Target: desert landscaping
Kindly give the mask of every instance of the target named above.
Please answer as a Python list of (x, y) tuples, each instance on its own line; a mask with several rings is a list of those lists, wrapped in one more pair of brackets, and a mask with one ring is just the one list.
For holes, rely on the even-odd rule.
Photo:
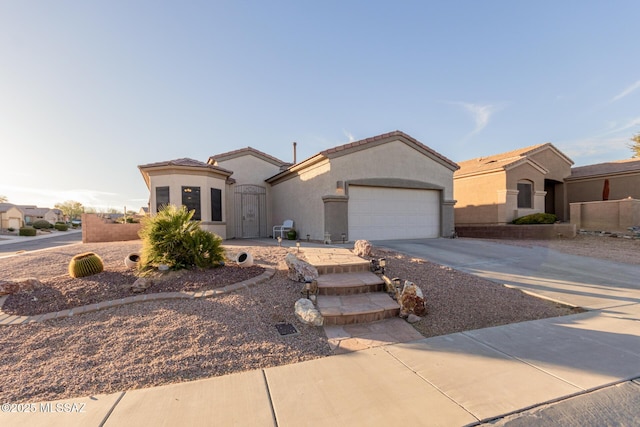
[[(297, 320), (293, 311), (294, 302), (300, 298), (301, 284), (288, 279), (284, 257), (291, 249), (269, 245), (241, 246), (238, 241), (225, 247), (229, 260), (240, 250), (250, 251), (255, 261), (254, 267), (242, 269), (232, 265), (206, 270), (186, 270), (146, 292), (213, 290), (263, 273), (265, 267), (276, 268), (275, 275), (271, 279), (252, 287), (208, 298), (185, 300), (162, 300), (125, 305), (56, 320), (3, 327), (1, 343), (4, 350), (0, 358), (3, 380), (0, 384), (0, 398), (5, 402), (32, 402), (107, 393), (185, 381), (298, 362), (332, 355), (323, 328), (306, 325)], [(533, 297), (516, 290), (435, 264), (374, 247), (373, 256), (387, 258), (387, 274), (413, 281), (421, 287), (426, 298), (428, 314), (413, 326), (425, 337), (574, 313), (577, 309)], [(122, 263), (126, 255), (140, 249), (141, 241), (73, 245), (0, 259), (1, 279), (35, 277), (43, 284), (42, 288), (8, 296), (3, 308), (6, 313), (25, 315), (39, 314), (128, 296), (136, 275)], [(640, 265), (640, 240), (581, 235), (575, 238), (549, 241), (510, 241), (502, 243), (545, 246), (559, 251)], [(89, 251), (99, 254), (104, 261), (105, 271), (90, 277), (71, 279), (67, 272), (68, 261), (76, 254)], [(281, 322), (292, 323), (300, 333), (281, 337), (274, 325)]]

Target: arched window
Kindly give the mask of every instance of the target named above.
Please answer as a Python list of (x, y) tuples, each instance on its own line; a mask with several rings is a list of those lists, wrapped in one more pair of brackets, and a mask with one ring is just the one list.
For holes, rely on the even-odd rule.
[(517, 183), (518, 196), (517, 203), (518, 208), (533, 208), (533, 182), (526, 180), (522, 180)]

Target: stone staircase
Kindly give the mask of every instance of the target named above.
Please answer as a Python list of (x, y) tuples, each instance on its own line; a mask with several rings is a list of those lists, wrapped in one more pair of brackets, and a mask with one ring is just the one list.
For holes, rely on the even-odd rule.
[(384, 283), (382, 279), (370, 271), (370, 263), (346, 249), (336, 248), (332, 249), (328, 248), (320, 250), (312, 248), (306, 248), (305, 253), (308, 262), (316, 267), (320, 275), (317, 281), (318, 285), (317, 307), (324, 319), (324, 325), (346, 325), (368, 323), (399, 316), (400, 306), (384, 290)]

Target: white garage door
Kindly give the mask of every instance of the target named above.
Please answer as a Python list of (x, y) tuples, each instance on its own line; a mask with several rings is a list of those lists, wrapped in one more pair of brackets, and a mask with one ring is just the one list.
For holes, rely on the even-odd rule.
[(440, 237), (440, 191), (356, 186), (349, 186), (348, 217), (349, 239), (353, 241), (360, 239), (373, 240), (423, 238)]

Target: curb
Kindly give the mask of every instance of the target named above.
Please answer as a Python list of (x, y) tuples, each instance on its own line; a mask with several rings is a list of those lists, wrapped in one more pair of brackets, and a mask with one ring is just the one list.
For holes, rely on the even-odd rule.
[(265, 265), (257, 264), (266, 270), (260, 275), (244, 281), (222, 287), (223, 288), (204, 291), (182, 292), (165, 292), (146, 294), (140, 294), (116, 300), (104, 301), (99, 303), (87, 305), (50, 313), (27, 316), (14, 315), (3, 312), (1, 308), (9, 295), (0, 296), (0, 326), (10, 326), (70, 317), (77, 315), (94, 312), (105, 309), (136, 303), (163, 300), (207, 298), (215, 297), (240, 290), (247, 289), (270, 280), (275, 275), (276, 269)]

